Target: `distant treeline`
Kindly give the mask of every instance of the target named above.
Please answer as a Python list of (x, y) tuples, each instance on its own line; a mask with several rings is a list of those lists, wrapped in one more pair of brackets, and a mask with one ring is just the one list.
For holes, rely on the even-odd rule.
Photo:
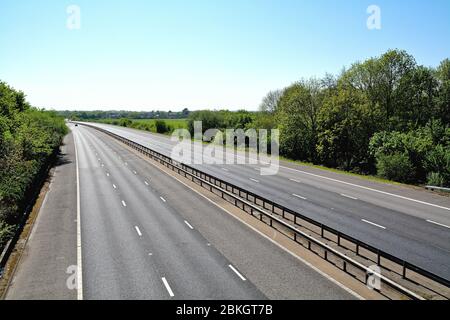
[(450, 186), (450, 59), (445, 59), (436, 69), (418, 65), (413, 57), (404, 51), (392, 50), (380, 56), (356, 63), (336, 76), (327, 74), (323, 79), (304, 79), (281, 90), (269, 92), (261, 103), (260, 112), (197, 111), (190, 114), (188, 127), (192, 132), (194, 120), (203, 120), (203, 131), (212, 128), (261, 128), (265, 129), (280, 128), (280, 155), (293, 159), (364, 174), (373, 174), (395, 181), (411, 183), (426, 183), (438, 186)]
[(125, 111), (58, 111), (59, 115), (67, 119), (78, 120), (88, 120), (111, 119), (177, 119), (183, 119), (188, 118), (190, 111), (186, 108), (181, 111), (177, 112), (167, 111), (151, 111), (147, 112)]
[(94, 120), (90, 119), (87, 121), (93, 121), (101, 123), (116, 125), (124, 127), (132, 128), (151, 132), (156, 133), (164, 134), (168, 134), (172, 133), (176, 129), (183, 129), (187, 128), (187, 123), (185, 119), (134, 119), (122, 118), (120, 119), (102, 119)]
[(0, 81), (0, 250), (16, 229), (21, 217), (21, 215), (34, 189), (38, 184), (37, 178), (44, 170), (51, 156), (61, 143), (62, 139), (67, 132), (67, 128), (62, 117), (53, 112), (40, 110), (33, 108), (26, 102), (24, 93), (13, 89), (5, 83)]

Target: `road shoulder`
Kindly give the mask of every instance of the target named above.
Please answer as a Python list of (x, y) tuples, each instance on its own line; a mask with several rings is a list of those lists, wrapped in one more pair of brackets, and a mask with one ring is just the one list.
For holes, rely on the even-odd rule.
[(65, 138), (58, 161), (54, 169), (49, 188), (41, 207), (28, 240), (9, 286), (5, 299), (19, 300), (24, 299), (76, 299), (77, 291), (69, 289), (67, 284), (74, 272), (70, 272), (77, 263), (76, 240), (76, 194), (76, 168), (74, 142), (73, 136), (70, 132)]

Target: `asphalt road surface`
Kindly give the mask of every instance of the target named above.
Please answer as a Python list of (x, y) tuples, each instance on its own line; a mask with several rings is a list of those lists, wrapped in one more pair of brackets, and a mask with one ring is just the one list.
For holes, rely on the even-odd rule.
[[(77, 238), (79, 243), (78, 250), (83, 287), (78, 289), (78, 298), (91, 299), (356, 299), (349, 291), (322, 275), (216, 206), (135, 154), (111, 138), (93, 129), (70, 125), (72, 132), (69, 138), (66, 171), (55, 174), (53, 186), (48, 193), (33, 233), (46, 241), (46, 246), (36, 246), (37, 236), (31, 237), (26, 249), (34, 254), (24, 256), (20, 263), (7, 296), (8, 299), (30, 298), (35, 299), (58, 298), (58, 294), (41, 289), (47, 286), (59, 287), (61, 298), (76, 298), (75, 290), (65, 287), (69, 276), (66, 269), (77, 262)], [(33, 269), (44, 270), (46, 265), (54, 265), (59, 256), (60, 266), (43, 273), (36, 279)], [(71, 222), (58, 233), (58, 215)], [(79, 198), (75, 192), (76, 179), (74, 162), (78, 164), (79, 176)], [(54, 210), (54, 207), (65, 203), (71, 207), (70, 213)], [(66, 194), (54, 188), (63, 183), (71, 185)], [(74, 213), (79, 200), (79, 220)], [(56, 234), (46, 234), (45, 230), (50, 227)], [(60, 241), (50, 246), (52, 240)], [(77, 237), (77, 225), (79, 221), (79, 232)], [(52, 246), (58, 250), (48, 250)]]
[[(284, 205), (318, 221), (408, 261), (450, 280), (450, 197), (441, 196), (413, 187), (381, 183), (310, 167), (281, 162), (278, 174), (270, 176), (260, 176), (260, 167), (265, 165), (220, 165), (194, 164), (193, 166), (213, 175)], [(106, 129), (167, 155), (171, 155), (172, 149), (177, 142), (171, 141), (169, 137), (133, 129), (103, 124), (90, 124)]]

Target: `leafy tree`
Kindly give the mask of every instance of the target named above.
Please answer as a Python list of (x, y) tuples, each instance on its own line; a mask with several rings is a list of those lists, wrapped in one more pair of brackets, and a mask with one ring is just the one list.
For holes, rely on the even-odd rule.
[(224, 121), (224, 117), (222, 113), (206, 110), (200, 111), (192, 112), (189, 117), (188, 122), (188, 129), (193, 137), (194, 131), (194, 121), (202, 121), (202, 133), (209, 129), (219, 129), (223, 128)]
[(317, 158), (316, 146), (318, 130), (318, 115), (322, 105), (323, 95), (321, 91), (321, 83), (316, 79), (311, 79), (298, 82), (285, 89), (283, 94), (279, 102), (277, 113), (277, 119), (280, 131), (280, 138), (281, 152), (291, 158), (316, 162)]
[(368, 156), (368, 143), (372, 133), (370, 122), (370, 105), (368, 100), (365, 95), (358, 91), (349, 89), (340, 89), (337, 94), (331, 96), (326, 99), (319, 115), (319, 131), (317, 144), (317, 148), (321, 162), (329, 166), (335, 167), (339, 167), (349, 170), (358, 166), (367, 169), (369, 161)]
[(283, 90), (276, 90), (274, 91), (270, 91), (263, 99), (259, 107), (259, 110), (263, 112), (267, 112), (271, 114), (274, 114), (277, 110), (279, 102), (283, 94)]
[(437, 86), (438, 94), (435, 101), (436, 105), (436, 118), (440, 119), (443, 123), (450, 124), (450, 59), (445, 59), (436, 70)]
[[(426, 169), (429, 173), (427, 177), (428, 179), (428, 183), (437, 186), (450, 186), (450, 145), (446, 146), (441, 145), (437, 145), (434, 149), (427, 153), (425, 158), (424, 165)], [(438, 183), (440, 184), (433, 184)]]

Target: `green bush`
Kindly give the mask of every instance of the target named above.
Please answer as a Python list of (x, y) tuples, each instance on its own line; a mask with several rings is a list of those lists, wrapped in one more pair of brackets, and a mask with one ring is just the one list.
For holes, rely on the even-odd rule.
[(413, 166), (407, 154), (401, 153), (393, 153), (395, 154), (387, 155), (383, 154), (378, 156), (376, 165), (378, 174), (382, 177), (391, 180), (407, 183), (413, 181), (415, 175)]
[(444, 186), (444, 179), (441, 175), (441, 174), (436, 172), (432, 172), (427, 175), (427, 184), (431, 186), (442, 187)]
[(131, 127), (132, 123), (133, 122), (129, 119), (120, 119), (119, 121), (119, 125), (125, 127)]
[(165, 121), (163, 120), (156, 120), (155, 122), (156, 132), (159, 133), (163, 134), (169, 131), (169, 129)]
[(19, 217), (26, 205), (33, 187), (37, 181), (37, 174), (43, 170), (54, 150), (58, 148), (68, 130), (63, 119), (54, 112), (39, 110), (28, 105), (24, 99), (24, 94), (15, 90), (0, 81), (0, 247), (11, 236), (19, 221)]
[[(9, 225), (1, 221), (0, 222), (0, 248), (4, 248), (2, 247), (7, 244), (5, 243), (14, 235), (15, 227), (11, 225)], [(1, 249), (0, 252), (1, 254)]]
[(439, 175), (439, 178), (442, 179), (442, 186), (450, 186), (450, 146), (446, 147), (441, 145), (437, 145), (434, 149), (427, 153), (424, 163), (425, 167), (428, 172), (432, 172)]
[(188, 120), (188, 129), (192, 136), (194, 135), (194, 122), (198, 121), (202, 121), (202, 129), (203, 133), (209, 129), (221, 129), (225, 128), (224, 117), (221, 112), (215, 111), (204, 110), (202, 111), (196, 111), (191, 113)]

